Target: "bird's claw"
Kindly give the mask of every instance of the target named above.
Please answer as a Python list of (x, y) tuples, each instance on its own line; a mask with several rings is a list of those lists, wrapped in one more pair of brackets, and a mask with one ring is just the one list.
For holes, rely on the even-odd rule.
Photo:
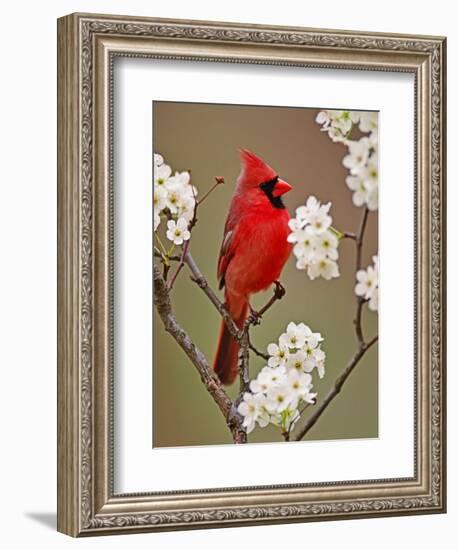
[(275, 288), (274, 292), (275, 298), (279, 300), (283, 298), (284, 297), (286, 293), (286, 289), (285, 288), (280, 281), (275, 281), (274, 284), (275, 284)]
[(251, 308), (250, 309), (250, 313), (247, 320), (249, 324), (254, 325), (259, 325), (261, 321), (262, 315), (258, 312)]

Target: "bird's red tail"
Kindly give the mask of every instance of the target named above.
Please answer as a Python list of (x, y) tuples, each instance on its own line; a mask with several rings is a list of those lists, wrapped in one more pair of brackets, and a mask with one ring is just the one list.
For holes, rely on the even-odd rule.
[[(236, 378), (238, 373), (238, 361), (239, 345), (231, 335), (223, 319), (220, 331), (218, 346), (214, 361), (213, 367), (221, 382), (227, 385), (232, 384)], [(243, 297), (234, 297), (226, 295), (226, 305), (234, 321), (240, 329), (242, 328), (248, 312), (248, 303)]]

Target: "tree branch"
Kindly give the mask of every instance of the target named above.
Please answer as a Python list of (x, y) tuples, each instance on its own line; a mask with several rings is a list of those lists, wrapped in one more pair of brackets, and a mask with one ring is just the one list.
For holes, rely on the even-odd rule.
[(249, 390), (250, 379), (249, 374), (249, 350), (250, 342), (249, 337), (250, 319), (247, 319), (244, 325), (242, 336), (240, 343), (239, 360), (239, 368), (240, 378), (239, 395), (235, 402), (239, 403), (243, 397), (243, 394)]
[(262, 358), (266, 361), (268, 361), (269, 357), (270, 356), (266, 353), (264, 353), (259, 350), (251, 343), (251, 338), (249, 344), (249, 349), (255, 353), (255, 355), (256, 355)]
[(204, 292), (221, 315), (226, 324), (230, 333), (236, 341), (240, 342), (242, 337), (242, 333), (238, 328), (224, 305), (218, 298), (201, 272), (189, 251), (188, 251), (184, 259), (184, 261), (188, 266), (192, 274), (192, 279)]
[[(356, 240), (356, 269), (355, 273), (356, 275), (362, 266), (362, 245), (369, 211), (367, 207), (365, 207)], [(362, 308), (365, 301), (362, 297), (358, 296), (357, 301), (356, 315), (354, 321), (356, 336), (359, 347), (364, 343), (364, 337), (362, 329)]]
[(257, 312), (253, 312), (254, 316), (249, 324), (258, 324), (260, 319), (264, 313), (266, 313), (270, 308), (277, 300), (281, 300), (284, 296), (286, 292), (282, 284), (278, 281), (274, 281), (275, 288), (273, 295), (263, 308)]
[[(342, 373), (337, 379), (334, 384), (318, 407), (308, 419), (296, 438), (297, 441), (301, 440), (315, 424), (332, 401), (339, 393), (343, 385), (366, 352), (378, 339), (377, 335), (367, 343), (364, 340), (362, 328), (362, 309), (366, 300), (358, 296), (357, 303), (356, 314), (352, 324), (354, 324), (358, 348), (354, 355)], [(369, 209), (365, 206), (363, 213), (359, 229), (357, 235), (350, 233), (343, 233), (344, 236), (355, 240), (356, 248), (356, 273), (362, 268), (362, 250), (363, 240), (368, 218)]]
[(297, 441), (301, 440), (315, 424), (335, 397), (339, 394), (344, 384), (354, 369), (366, 352), (378, 339), (376, 335), (372, 340), (360, 347), (354, 355), (342, 373), (335, 382), (333, 387), (329, 390), (322, 402), (308, 419), (295, 439)]
[(220, 176), (215, 176), (215, 182), (214, 184), (205, 194), (199, 201), (199, 205), (203, 203), (206, 198), (211, 194), (218, 185), (226, 183), (224, 177)]
[(367, 223), (368, 216), (369, 212), (369, 208), (365, 207), (363, 213), (361, 221), (360, 226), (356, 239), (356, 269), (358, 272), (361, 268), (362, 258), (362, 247), (364, 234)]
[(179, 259), (179, 263), (170, 281), (167, 286), (169, 291), (172, 289), (175, 282), (181, 270), (184, 266), (184, 259), (188, 251), (190, 243), (190, 239), (188, 239), (185, 243), (182, 250), (182, 253)]
[(233, 403), (226, 392), (224, 388), (211, 369), (205, 356), (193, 342), (188, 334), (178, 323), (173, 313), (166, 282), (162, 276), (158, 267), (154, 264), (153, 268), (154, 290), (154, 302), (165, 329), (174, 339), (191, 361), (198, 372), (204, 385), (225, 418), (230, 429), (235, 443), (246, 443), (246, 432), (242, 425), (241, 417), (233, 412)]

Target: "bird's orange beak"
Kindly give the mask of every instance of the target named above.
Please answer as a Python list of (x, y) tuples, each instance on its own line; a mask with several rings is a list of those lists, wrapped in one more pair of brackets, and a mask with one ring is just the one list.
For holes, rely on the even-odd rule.
[(276, 182), (272, 194), (273, 197), (279, 197), (292, 190), (292, 186), (286, 182), (280, 179)]

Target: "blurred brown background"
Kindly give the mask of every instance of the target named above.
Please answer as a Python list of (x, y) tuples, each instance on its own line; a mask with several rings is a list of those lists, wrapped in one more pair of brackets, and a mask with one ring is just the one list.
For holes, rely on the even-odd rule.
[[(191, 252), (213, 289), (217, 289), (216, 266), (226, 216), (240, 166), (238, 147), (248, 148), (260, 156), (295, 188), (285, 196), (285, 202), (291, 214), (311, 193), (323, 202), (332, 201), (331, 214), (335, 229), (354, 232), (358, 230), (362, 209), (353, 206), (350, 191), (345, 184), (346, 171), (341, 162), (347, 150), (342, 144), (333, 143), (314, 120), (319, 109), (154, 102), (154, 151), (162, 154), (174, 171), (191, 169), (193, 181), (202, 196), (214, 182), (214, 176), (224, 176), (226, 184), (218, 188), (199, 210), (199, 221), (193, 233)], [(353, 321), (355, 310), (355, 247), (353, 241), (343, 240), (339, 247), (340, 277), (331, 281), (309, 280), (305, 272), (296, 270), (293, 254), (285, 267), (281, 279), (287, 290), (286, 296), (265, 315), (260, 326), (252, 329), (252, 338), (256, 346), (264, 350), (269, 342), (276, 342), (289, 321), (304, 322), (324, 336), (323, 348), (327, 355), (325, 378), (321, 380), (314, 374), (318, 400), (324, 396), (355, 350)], [(221, 414), (203, 386), (195, 369), (181, 350), (164, 330), (156, 311), (154, 315), (153, 447), (233, 443)], [(375, 345), (361, 361), (338, 396), (308, 434), (306, 439), (369, 438), (378, 437), (378, 349)], [(174, 311), (179, 321), (212, 364), (221, 321), (218, 313), (205, 296), (190, 280), (185, 267), (173, 291)], [(367, 267), (378, 248), (378, 213), (370, 213), (363, 252), (363, 266)], [(279, 429), (271, 426), (263, 429), (257, 427), (249, 436), (249, 442), (282, 441)], [(377, 315), (365, 308), (363, 316), (364, 333), (368, 338), (377, 332)], [(251, 357), (250, 370), (252, 379), (264, 365), (262, 358)], [(253, 297), (253, 305), (260, 308), (270, 297), (270, 291)], [(238, 392), (238, 381), (228, 390), (232, 397)]]

